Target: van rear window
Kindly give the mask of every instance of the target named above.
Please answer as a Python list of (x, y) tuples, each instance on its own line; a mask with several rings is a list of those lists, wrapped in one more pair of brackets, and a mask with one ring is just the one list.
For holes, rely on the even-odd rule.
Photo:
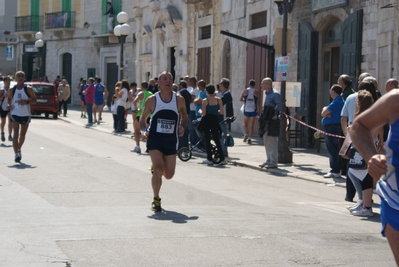
[(54, 95), (54, 88), (53, 86), (43, 85), (31, 85), (36, 95)]

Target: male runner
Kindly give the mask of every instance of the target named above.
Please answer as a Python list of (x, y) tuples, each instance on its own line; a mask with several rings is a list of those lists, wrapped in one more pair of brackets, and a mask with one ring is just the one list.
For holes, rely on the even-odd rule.
[(25, 136), (30, 122), (31, 113), (30, 108), (30, 104), (36, 104), (36, 96), (32, 88), (27, 86), (24, 84), (25, 78), (25, 73), (22, 71), (18, 71), (15, 76), (16, 76), (17, 85), (10, 89), (8, 97), (8, 103), (7, 108), (11, 110), (11, 119), (13, 122), (13, 129), (14, 133), (13, 142), (13, 147), (15, 155), (15, 162), (20, 162), (22, 158), (21, 148), (25, 140)]
[[(165, 71), (159, 74), (159, 91), (147, 99), (144, 110), (140, 118), (140, 125), (142, 132), (143, 141), (147, 141), (147, 147), (151, 158), (153, 169), (152, 181), (152, 186), (154, 197), (151, 208), (154, 211), (162, 211), (161, 202), (159, 194), (162, 183), (162, 175), (167, 179), (171, 179), (175, 172), (176, 160), (176, 156), (178, 145), (178, 136), (182, 136), (188, 121), (184, 98), (173, 92), (173, 78), (170, 72)], [(146, 128), (147, 122), (147, 116), (152, 113), (149, 129)]]
[(4, 87), (0, 90), (0, 107), (1, 127), (0, 125), (1, 131), (1, 141), (5, 143), (5, 135), (4, 131), (6, 123), (7, 117), (8, 119), (8, 133), (9, 133), (8, 137), (8, 141), (12, 142), (12, 122), (10, 116), (9, 109), (7, 109), (8, 101), (8, 94), (10, 89), (10, 85), (11, 79), (7, 76), (3, 78), (4, 83)]
[[(148, 82), (142, 82), (141, 85), (141, 89), (133, 101), (133, 105), (132, 110), (133, 113), (136, 113), (136, 121), (134, 121), (134, 135), (136, 144), (135, 148), (130, 151), (132, 152), (141, 153), (140, 142), (140, 125), (139, 121), (144, 109), (146, 100), (152, 95), (153, 95), (152, 92), (148, 91), (149, 86)], [(148, 125), (150, 121), (148, 116), (147, 119), (147, 123), (146, 128)]]

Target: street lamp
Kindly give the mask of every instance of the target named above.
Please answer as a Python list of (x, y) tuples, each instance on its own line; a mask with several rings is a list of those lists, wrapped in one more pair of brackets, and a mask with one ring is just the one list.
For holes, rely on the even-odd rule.
[[(292, 163), (293, 156), (291, 151), (288, 147), (288, 142), (286, 138), (286, 118), (284, 114), (280, 114), (280, 130), (278, 148), (278, 163)], [(287, 56), (287, 27), (288, 13), (292, 12), (295, 0), (282, 0), (278, 1), (274, 1), (278, 6), (278, 11), (280, 15), (283, 15), (283, 20), (282, 41), (282, 57)], [(286, 99), (286, 81), (281, 81), (281, 87), (280, 91), (282, 102), (282, 109), (285, 113), (286, 109), (285, 101)]]
[(38, 52), (38, 71), (37, 75), (38, 80), (40, 80), (40, 76), (41, 60), (41, 48), (43, 47), (44, 43), (42, 39), (43, 37), (43, 35), (40, 31), (36, 33), (35, 36), (36, 39), (35, 46), (37, 48)]
[(120, 54), (120, 72), (119, 77), (122, 81), (124, 73), (123, 75), (124, 62), (123, 55), (124, 45), (126, 38), (129, 34), (130, 32), (130, 28), (129, 24), (125, 23), (128, 21), (128, 14), (122, 11), (117, 16), (117, 20), (120, 25), (117, 25), (114, 29), (114, 35), (118, 37), (120, 45), (121, 45)]

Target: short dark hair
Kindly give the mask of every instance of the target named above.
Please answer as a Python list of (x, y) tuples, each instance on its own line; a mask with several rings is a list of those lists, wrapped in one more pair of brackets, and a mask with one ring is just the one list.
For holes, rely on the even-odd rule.
[(148, 82), (142, 82), (141, 84), (141, 88), (143, 88), (148, 89), (149, 85)]
[(255, 86), (256, 84), (255, 80), (251, 79), (249, 82), (250, 87), (251, 86)]
[(135, 82), (131, 82), (130, 85), (130, 87), (137, 86), (137, 83)]
[(189, 80), (191, 82), (194, 84), (197, 84), (197, 80), (196, 77), (190, 77)]
[(335, 85), (332, 85), (331, 90), (335, 92), (336, 94), (341, 95), (342, 91), (343, 90), (341, 86), (337, 84), (333, 84)]
[(152, 78), (156, 81), (158, 81), (159, 78), (157, 77)]
[(108, 1), (107, 4), (107, 5), (111, 5), (112, 7), (112, 3)]
[(214, 94), (215, 92), (215, 86), (211, 84), (210, 84), (205, 87), (207, 88), (205, 88), (207, 93), (210, 94)]
[(183, 88), (187, 88), (187, 83), (183, 80), (181, 80), (181, 82), (180, 80), (178, 84), (182, 86)]
[(225, 78), (222, 78), (220, 84), (222, 84), (227, 90), (229, 87), (230, 83), (229, 79)]
[(198, 80), (198, 85), (202, 87), (205, 87), (206, 86), (206, 82), (204, 80), (200, 80), (199, 82)]
[(129, 82), (128, 81), (124, 79), (124, 80), (121, 81), (122, 85), (122, 88), (128, 89), (129, 87)]
[(374, 83), (370, 81), (363, 81), (359, 84), (358, 89), (358, 91), (363, 90), (365, 90), (369, 92), (372, 96), (374, 101), (375, 101), (379, 98), (378, 97)]
[(102, 83), (100, 82), (102, 81), (100, 77), (98, 77), (97, 80), (98, 83)]

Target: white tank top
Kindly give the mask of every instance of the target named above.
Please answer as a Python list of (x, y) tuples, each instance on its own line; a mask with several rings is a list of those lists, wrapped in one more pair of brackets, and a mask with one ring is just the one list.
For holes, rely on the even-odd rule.
[(30, 116), (30, 106), (28, 105), (19, 105), (19, 101), (22, 100), (29, 100), (29, 96), (25, 93), (24, 87), (23, 87), (19, 89), (15, 86), (14, 88), (15, 92), (13, 98), (12, 97), (11, 110), (11, 115), (22, 117)]
[(5, 97), (1, 105), (1, 107), (3, 110), (7, 110), (8, 101), (7, 97), (6, 97), (9, 90), (8, 90), (4, 87), (3, 86), (4, 94), (3, 96)]

